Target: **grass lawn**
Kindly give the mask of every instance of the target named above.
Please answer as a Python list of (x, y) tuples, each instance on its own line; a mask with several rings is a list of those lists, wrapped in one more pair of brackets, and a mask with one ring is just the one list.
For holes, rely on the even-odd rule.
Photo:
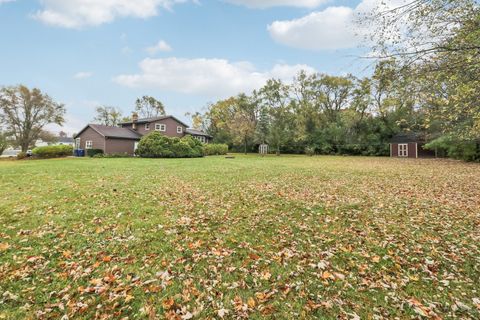
[(415, 160), (382, 158), (282, 156), (278, 157), (237, 156), (235, 160), (219, 157), (173, 160), (128, 159), (74, 159), (27, 161), (0, 161), (0, 319), (40, 318), (45, 319), (107, 319), (155, 319), (252, 318), (295, 319), (302, 318), (343, 319), (480, 318), (480, 166), (445, 160)]

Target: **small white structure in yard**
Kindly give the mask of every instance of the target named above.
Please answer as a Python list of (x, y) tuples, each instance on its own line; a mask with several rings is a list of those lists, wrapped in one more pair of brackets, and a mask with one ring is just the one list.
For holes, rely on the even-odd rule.
[(265, 155), (268, 154), (268, 145), (266, 144), (261, 144), (259, 147), (259, 152), (261, 155)]

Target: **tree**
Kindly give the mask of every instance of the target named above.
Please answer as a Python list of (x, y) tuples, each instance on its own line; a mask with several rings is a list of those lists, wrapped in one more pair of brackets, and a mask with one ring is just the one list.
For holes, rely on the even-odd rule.
[(233, 135), (235, 143), (239, 144), (243, 144), (244, 148), (244, 153), (247, 154), (248, 149), (248, 145), (254, 136), (256, 124), (255, 109), (255, 103), (252, 102), (252, 99), (244, 94), (240, 94), (237, 98), (236, 101), (233, 118), (230, 119), (228, 126)]
[(93, 121), (99, 124), (102, 124), (108, 126), (117, 126), (123, 118), (122, 114), (120, 110), (114, 107), (104, 106), (98, 106), (96, 109), (96, 115)]
[(380, 58), (395, 57), (400, 66), (408, 70), (409, 77), (394, 78), (392, 82), (398, 87), (399, 80), (404, 82), (403, 86), (407, 92), (416, 91), (417, 97), (413, 107), (417, 110), (411, 114), (417, 116), (404, 122), (419, 128), (420, 123), (433, 139), (440, 139), (440, 146), (450, 143), (458, 145), (476, 145), (477, 155), (472, 158), (480, 159), (480, 93), (479, 89), (480, 81), (480, 6), (477, 0), (412, 0), (401, 6), (387, 10), (380, 4), (373, 16), (380, 21), (372, 36), (376, 44), (374, 50)]
[(21, 85), (13, 87), (5, 87), (0, 90), (0, 119), (6, 129), (6, 133), (14, 138), (14, 144), (20, 146), (22, 151), (26, 152), (38, 138), (44, 127), (49, 124), (53, 124), (62, 125), (64, 121), (65, 107), (63, 104), (57, 103), (48, 95), (42, 93), (39, 89), (35, 88), (31, 90), (25, 86)]
[(204, 119), (203, 115), (198, 112), (192, 113), (187, 112), (184, 116), (191, 117), (192, 121), (192, 127), (195, 129), (203, 129), (204, 125)]
[(138, 98), (136, 101), (136, 105), (135, 110), (142, 118), (150, 118), (165, 115), (165, 109), (163, 103), (150, 96), (143, 96), (142, 98)]
[(279, 80), (271, 79), (258, 91), (257, 98), (260, 111), (259, 112), (257, 130), (257, 135), (263, 144), (267, 140), (275, 148), (277, 155), (279, 155), (282, 147), (290, 137), (292, 133), (288, 129), (288, 125), (291, 124), (289, 117), (290, 103), (289, 90), (290, 88)]
[(214, 143), (224, 143), (233, 146), (233, 135), (231, 131), (229, 126), (234, 116), (237, 102), (237, 97), (230, 97), (230, 98), (223, 100), (211, 104), (207, 106), (207, 111), (203, 116), (207, 133), (208, 133), (214, 137)]
[(1, 156), (7, 147), (8, 147), (8, 143), (6, 135), (2, 132), (0, 132), (0, 154)]
[[(452, 43), (451, 40), (458, 35), (459, 30), (466, 28), (467, 34), (478, 34), (478, 16), (479, 8), (478, 1), (474, 0), (409, 0), (395, 6), (390, 2), (381, 1), (369, 14), (360, 16), (360, 24), (368, 25), (371, 32), (369, 36), (374, 42), (374, 57), (387, 58), (395, 57), (400, 58), (408, 64), (417, 63), (430, 63), (436, 54), (464, 52), (477, 52), (480, 48), (479, 43), (463, 42)], [(460, 64), (455, 68), (462, 68)]]
[(39, 139), (47, 143), (53, 143), (58, 141), (58, 137), (54, 134), (51, 132), (44, 130), (42, 130), (39, 135)]

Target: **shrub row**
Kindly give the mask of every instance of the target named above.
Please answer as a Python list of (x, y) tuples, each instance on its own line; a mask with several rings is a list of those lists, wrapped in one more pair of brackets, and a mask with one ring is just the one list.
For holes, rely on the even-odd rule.
[(158, 132), (153, 132), (141, 138), (136, 153), (138, 156), (146, 158), (186, 158), (203, 157), (203, 147), (201, 142), (189, 136), (181, 138), (165, 136)]
[(203, 146), (204, 154), (204, 155), (208, 156), (213, 155), (226, 155), (228, 152), (228, 145), (226, 144), (207, 144)]
[(131, 158), (132, 156), (127, 153), (116, 153), (110, 154), (98, 153), (93, 156), (95, 158)]
[(55, 158), (60, 157), (71, 156), (73, 152), (73, 148), (72, 146), (64, 145), (59, 145), (57, 146), (52, 146), (38, 147), (32, 150), (33, 155), (40, 158)]
[(87, 149), (86, 152), (87, 156), (92, 157), (93, 157), (97, 155), (102, 154), (105, 152), (101, 149)]

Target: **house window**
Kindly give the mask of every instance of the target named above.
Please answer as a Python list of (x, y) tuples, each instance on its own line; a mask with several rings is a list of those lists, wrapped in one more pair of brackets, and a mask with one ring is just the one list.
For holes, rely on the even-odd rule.
[(75, 141), (75, 149), (77, 149), (77, 150), (81, 148), (81, 138), (76, 138)]
[(183, 127), (179, 126), (177, 126), (177, 133), (181, 134), (182, 132), (183, 134)]
[(165, 132), (166, 130), (166, 125), (164, 124), (155, 124), (155, 130), (158, 131)]
[(203, 143), (206, 143), (206, 140), (204, 136), (195, 136), (196, 139)]
[(146, 131), (150, 130), (150, 126), (149, 123), (146, 123), (145, 125), (145, 129)]
[(89, 140), (87, 141), (86, 142), (86, 149), (92, 149), (93, 147), (93, 141)]
[(398, 147), (398, 156), (401, 157), (408, 157), (408, 144), (399, 144)]

